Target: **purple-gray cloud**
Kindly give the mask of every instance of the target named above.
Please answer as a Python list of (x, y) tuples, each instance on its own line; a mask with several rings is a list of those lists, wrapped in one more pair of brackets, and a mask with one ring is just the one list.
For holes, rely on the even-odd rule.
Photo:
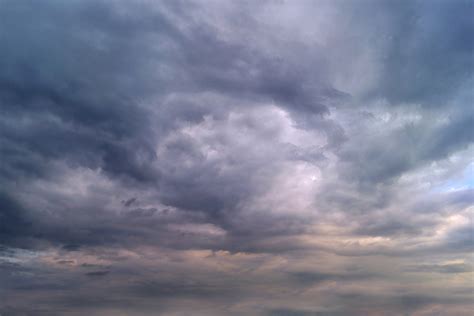
[(473, 106), (473, 1), (222, 1), (24, 1), (0, 0), (0, 306), (0, 315), (326, 315), (471, 315), (472, 306), (472, 234), (474, 113)]

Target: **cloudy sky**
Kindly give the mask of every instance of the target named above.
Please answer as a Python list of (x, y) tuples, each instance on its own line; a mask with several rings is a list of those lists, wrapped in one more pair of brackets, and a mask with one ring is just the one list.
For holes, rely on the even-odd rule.
[(259, 1), (0, 0), (0, 316), (113, 315), (215, 316), (226, 315), (273, 316), (472, 315), (473, 301), (474, 123), (474, 0), (384, 1), (267, 0)]

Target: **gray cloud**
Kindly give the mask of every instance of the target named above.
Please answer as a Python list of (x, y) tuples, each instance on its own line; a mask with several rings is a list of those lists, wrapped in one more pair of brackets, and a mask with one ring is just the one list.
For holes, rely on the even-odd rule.
[[(116, 315), (120, 312), (138, 315), (359, 315), (376, 314), (469, 315), (470, 300), (467, 293), (471, 285), (452, 277), (472, 271), (472, 204), (473, 82), (472, 1), (405, 2), (271, 1), (251, 3), (180, 1), (149, 2), (143, 1), (6, 1), (0, 2), (0, 222), (0, 293), (7, 297), (0, 305), (1, 315)], [(418, 287), (429, 278), (432, 289)], [(349, 272), (348, 266), (364, 267)]]
[(409, 268), (408, 271), (415, 272), (425, 272), (446, 273), (450, 274), (453, 273), (462, 273), (471, 272), (473, 268), (465, 264), (459, 263), (455, 263), (453, 264), (431, 265), (428, 264), (424, 265), (416, 265), (412, 267)]

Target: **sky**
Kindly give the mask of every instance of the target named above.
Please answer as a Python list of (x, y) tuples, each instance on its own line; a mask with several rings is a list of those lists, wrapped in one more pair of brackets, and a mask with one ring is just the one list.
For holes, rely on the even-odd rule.
[(128, 316), (218, 316), (222, 315), (275, 316), (469, 316), (474, 308), (473, 239), (474, 185), (474, 1), (266, 0), (259, 1), (19, 0), (0, 0), (0, 316)]

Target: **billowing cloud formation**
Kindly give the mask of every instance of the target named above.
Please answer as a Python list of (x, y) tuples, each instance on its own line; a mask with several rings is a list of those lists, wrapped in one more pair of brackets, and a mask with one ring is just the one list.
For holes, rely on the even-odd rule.
[(472, 223), (473, 201), (472, 160), (474, 135), (473, 82), (473, 1), (298, 1), (228, 2), (220, 1), (5, 1), (0, 1), (0, 253), (0, 315), (362, 315), (470, 315), (472, 308)]

